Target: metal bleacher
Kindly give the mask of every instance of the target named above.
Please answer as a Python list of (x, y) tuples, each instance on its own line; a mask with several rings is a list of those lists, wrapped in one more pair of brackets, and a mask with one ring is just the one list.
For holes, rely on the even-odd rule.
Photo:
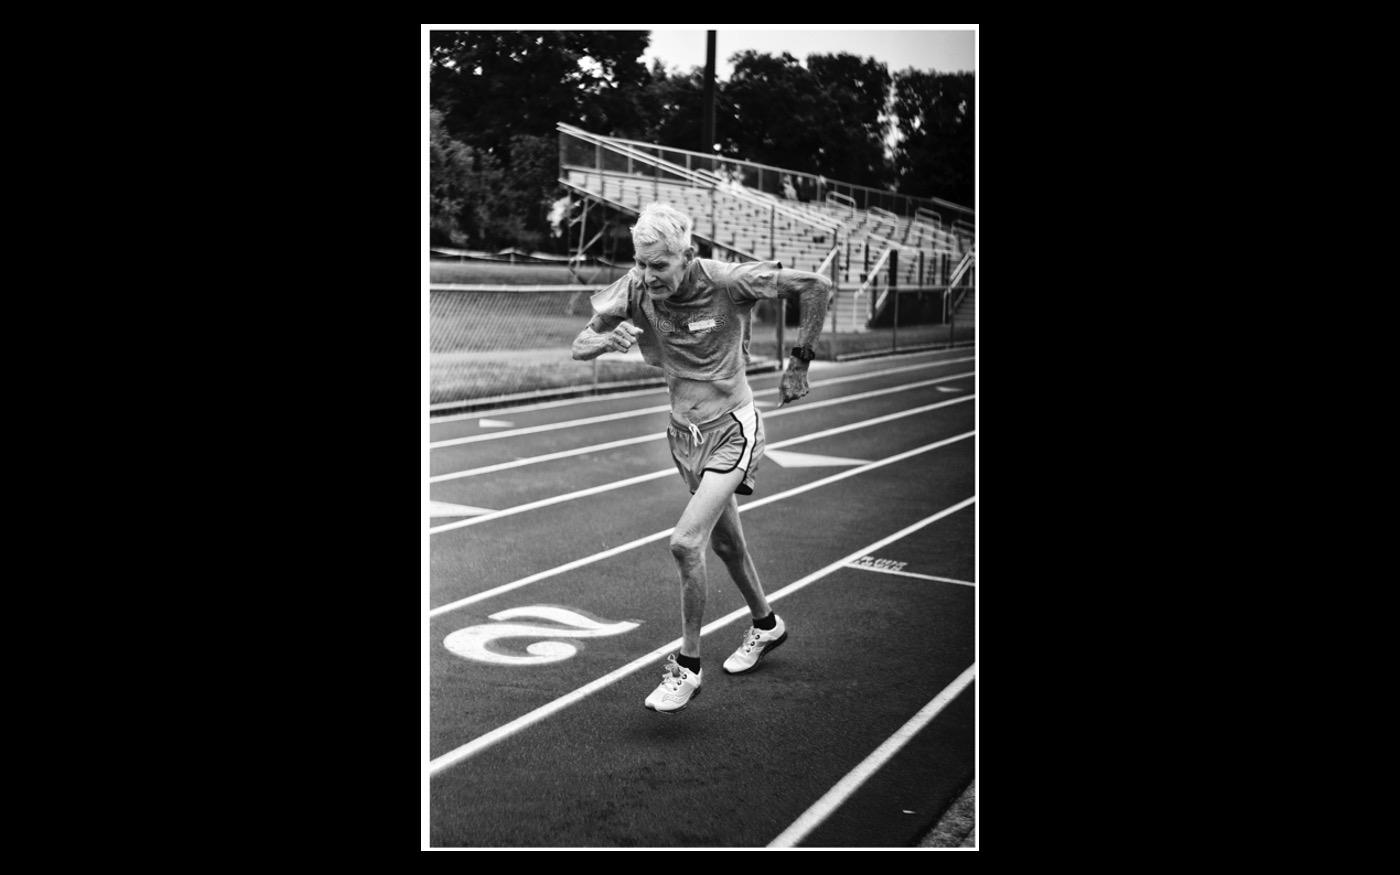
[[(850, 328), (866, 325), (880, 287), (947, 289), (954, 274), (968, 274), (963, 263), (973, 257), (972, 212), (959, 205), (865, 189), (768, 166), (598, 135), (560, 122), (560, 184), (572, 198), (616, 214), (635, 215), (649, 202), (669, 202), (694, 218), (694, 236), (709, 248), (710, 256), (726, 260), (780, 260), (786, 267), (823, 272), (834, 280), (837, 290), (832, 306), (833, 320)], [(780, 183), (791, 183), (796, 176), (806, 191), (822, 195), (802, 200), (782, 197)], [(581, 231), (578, 257), (590, 245)], [(736, 170), (744, 175), (743, 185), (731, 178)]]

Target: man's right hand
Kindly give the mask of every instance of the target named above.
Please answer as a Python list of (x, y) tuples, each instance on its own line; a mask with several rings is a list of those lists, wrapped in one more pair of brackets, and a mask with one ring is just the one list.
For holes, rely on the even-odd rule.
[(636, 338), (645, 332), (629, 322), (621, 322), (607, 337), (606, 347), (609, 351), (626, 352), (636, 342)]

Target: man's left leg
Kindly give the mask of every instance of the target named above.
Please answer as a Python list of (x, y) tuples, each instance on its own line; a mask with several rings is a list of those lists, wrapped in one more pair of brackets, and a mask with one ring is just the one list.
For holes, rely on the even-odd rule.
[(771, 608), (759, 578), (756, 567), (749, 553), (740, 521), (737, 499), (732, 496), (715, 524), (711, 537), (711, 545), (725, 564), (750, 609), (752, 624), (739, 647), (723, 664), (724, 672), (731, 674), (745, 673), (755, 668), (760, 659), (786, 641), (788, 636), (786, 624)]

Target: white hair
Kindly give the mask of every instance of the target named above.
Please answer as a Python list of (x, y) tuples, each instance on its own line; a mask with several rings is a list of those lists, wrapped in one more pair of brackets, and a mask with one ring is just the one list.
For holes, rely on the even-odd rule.
[(635, 225), (630, 229), (635, 246), (663, 243), (670, 252), (679, 253), (692, 245), (693, 220), (686, 214), (666, 204), (652, 203), (643, 208)]

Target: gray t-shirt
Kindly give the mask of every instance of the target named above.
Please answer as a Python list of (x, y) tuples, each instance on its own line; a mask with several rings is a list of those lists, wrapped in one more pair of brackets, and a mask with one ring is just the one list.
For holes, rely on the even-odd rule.
[(636, 269), (591, 297), (592, 307), (598, 316), (628, 319), (644, 331), (638, 342), (645, 362), (663, 368), (668, 375), (695, 380), (717, 380), (732, 376), (747, 364), (751, 310), (756, 301), (777, 298), (781, 262), (767, 261), (736, 263), (694, 258), (683, 276), (675, 299), (654, 302), (647, 294)]

